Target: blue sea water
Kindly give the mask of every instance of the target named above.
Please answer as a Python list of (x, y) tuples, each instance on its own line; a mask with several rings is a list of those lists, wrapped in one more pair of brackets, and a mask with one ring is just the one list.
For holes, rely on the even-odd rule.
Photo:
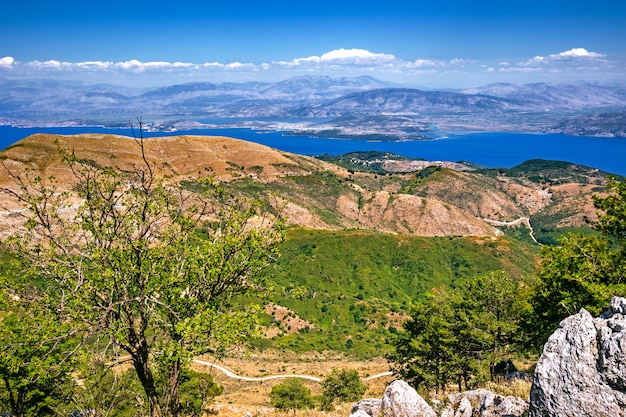
[[(481, 133), (454, 135), (442, 139), (422, 141), (388, 142), (384, 141), (378, 142), (358, 140), (290, 136), (283, 132), (260, 132), (249, 129), (220, 128), (222, 129), (204, 129), (184, 130), (173, 132), (145, 132), (146, 137), (180, 135), (220, 135), (242, 139), (266, 145), (278, 149), (303, 155), (340, 154), (355, 151), (386, 151), (410, 157), (431, 160), (466, 161), (489, 167), (512, 167), (527, 160), (536, 158), (565, 161), (597, 168), (611, 173), (626, 176), (626, 138), (600, 138), (545, 134), (503, 133)], [(7, 126), (0, 126), (0, 149), (3, 149), (28, 136), (37, 133), (45, 133), (69, 135), (83, 133), (111, 133), (132, 136), (131, 130), (121, 128), (115, 129), (92, 127), (30, 128), (18, 128)]]

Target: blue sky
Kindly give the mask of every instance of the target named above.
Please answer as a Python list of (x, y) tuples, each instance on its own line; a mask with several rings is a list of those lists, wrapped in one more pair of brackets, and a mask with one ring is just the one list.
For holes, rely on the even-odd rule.
[(422, 87), (443, 88), (471, 87), (494, 82), (523, 82), (586, 80), (605, 82), (626, 82), (626, 0), (569, 1), (555, 0), (498, 1), (432, 0), (383, 0), (379, 2), (327, 0), (306, 1), (159, 1), (18, 1), (0, 0), (0, 78), (48, 78), (80, 80), (89, 83), (103, 82), (141, 86), (162, 85), (193, 81), (274, 81), (307, 74), (342, 76), (370, 75), (383, 80)]

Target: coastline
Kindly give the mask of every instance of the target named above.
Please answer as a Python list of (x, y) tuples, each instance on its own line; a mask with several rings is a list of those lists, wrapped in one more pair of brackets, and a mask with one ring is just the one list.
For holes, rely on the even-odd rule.
[[(339, 155), (359, 151), (383, 151), (417, 159), (447, 161), (453, 162), (466, 161), (490, 168), (509, 168), (531, 159), (559, 160), (587, 166), (618, 175), (626, 176), (626, 170), (622, 156), (626, 154), (626, 138), (590, 137), (572, 136), (539, 132), (491, 132), (457, 131), (441, 138), (430, 140), (371, 141), (324, 137), (298, 136), (286, 135), (287, 130), (262, 130), (243, 127), (236, 128), (222, 127), (220, 128), (207, 128), (181, 129), (173, 131), (145, 131), (144, 136), (150, 137), (188, 135), (227, 136), (258, 143), (280, 150), (302, 155), (315, 156), (325, 154)], [(132, 131), (129, 127), (121, 128), (86, 126), (31, 127), (25, 128), (0, 125), (0, 149), (5, 149), (22, 139), (33, 134), (42, 133), (70, 135), (84, 133), (115, 134), (132, 136)]]

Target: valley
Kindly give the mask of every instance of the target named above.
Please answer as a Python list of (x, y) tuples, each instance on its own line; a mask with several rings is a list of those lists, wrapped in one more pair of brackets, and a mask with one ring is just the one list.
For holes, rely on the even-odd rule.
[[(257, 201), (268, 216), (284, 218), (287, 228), (280, 254), (263, 274), (264, 286), (229, 300), (229, 309), (253, 308), (257, 328), (247, 336), (245, 344), (194, 357), (191, 369), (209, 376), (224, 389), (211, 405), (211, 411), (225, 417), (246, 415), (281, 416), (271, 405), (269, 393), (289, 375), (300, 375), (319, 403), (323, 381), (333, 369), (354, 370), (366, 385), (366, 396), (379, 398), (396, 375), (390, 374), (393, 345), (415, 306), (443, 289), (485, 273), (502, 271), (515, 282), (531, 282), (536, 273), (542, 245), (552, 245), (567, 232), (592, 233), (588, 221), (597, 218), (591, 196), (604, 194), (609, 174), (596, 169), (560, 161), (530, 160), (514, 167), (490, 169), (467, 163), (419, 160), (387, 152), (373, 151), (315, 157), (293, 154), (248, 141), (225, 137), (188, 135), (144, 138), (143, 157), (136, 139), (120, 135), (98, 134), (66, 135), (37, 134), (15, 143), (0, 153), (0, 186), (5, 192), (0, 211), (0, 234), (5, 236), (23, 229), (23, 207), (5, 191), (16, 190), (15, 174), (36, 176), (57, 186), (55, 194), (69, 193), (62, 217), (77, 212), (83, 203), (73, 195), (75, 176), (60, 158), (59, 146), (93, 167), (110, 167), (121, 173), (133, 169), (146, 157), (156, 175), (175, 185), (189, 198), (218, 186), (225, 195)], [(323, 417), (349, 414), (350, 402), (336, 403), (334, 411), (311, 411), (309, 415)], [(536, 358), (529, 352), (513, 356), (519, 369), (531, 370)], [(489, 388), (526, 397), (529, 384), (511, 388), (505, 384)]]
[[(238, 302), (265, 306), (259, 316), (263, 336), (250, 341), (256, 351), (339, 352), (362, 359), (384, 356), (389, 347), (386, 339), (399, 330), (411, 304), (433, 288), (451, 284), (457, 279), (502, 269), (513, 277), (526, 277), (534, 274), (540, 247), (537, 243), (550, 244), (565, 232), (589, 230), (587, 220), (596, 218), (590, 195), (603, 193), (607, 176), (600, 171), (563, 162), (534, 160), (511, 169), (478, 169), (470, 165), (420, 161), (385, 153), (355, 153), (341, 157), (316, 158), (287, 153), (249, 142), (224, 137), (174, 136), (145, 139), (148, 159), (157, 161), (156, 169), (171, 181), (179, 181), (188, 192), (198, 192), (192, 180), (202, 178), (217, 182), (226, 192), (257, 200), (271, 213), (283, 216), (290, 227), (279, 258), (268, 274), (270, 285), (265, 292), (240, 298)], [(54, 175), (59, 185), (71, 188), (71, 173), (63, 169), (56, 150), (55, 141), (96, 164), (126, 169), (139, 162), (134, 139), (109, 135), (60, 136), (40, 134), (28, 138), (4, 150), (0, 156), (7, 169), (34, 169), (45, 176)], [(1, 234), (20, 228), (19, 204), (3, 201)], [(0, 177), (0, 186), (11, 187), (6, 171)]]
[[(389, 370), (389, 365), (386, 360), (379, 358), (367, 360), (357, 360), (328, 352), (324, 354), (315, 353), (294, 355), (287, 352), (276, 352), (263, 355), (255, 354), (246, 358), (231, 358), (221, 361), (223, 365), (239, 374), (261, 377), (269, 375), (304, 374), (322, 378), (326, 377), (331, 369), (339, 369), (356, 370), (362, 379), (384, 373)], [(209, 372), (215, 380), (225, 388), (223, 394), (216, 398), (215, 403), (212, 407), (220, 416), (231, 417), (245, 415), (248, 411), (252, 414), (271, 416), (283, 415), (272, 408), (269, 397), (272, 387), (280, 383), (281, 379), (275, 379), (262, 382), (247, 382), (230, 378), (220, 371), (214, 370), (209, 370), (204, 366), (198, 364), (193, 366), (199, 371)], [(367, 390), (365, 397), (380, 397), (389, 383), (393, 380), (394, 376), (384, 376), (366, 381)], [(330, 412), (310, 410), (306, 413), (311, 416), (321, 416), (349, 415), (352, 403), (341, 403), (336, 406), (334, 411)], [(321, 383), (305, 380), (305, 384), (311, 391), (313, 395), (321, 395)]]

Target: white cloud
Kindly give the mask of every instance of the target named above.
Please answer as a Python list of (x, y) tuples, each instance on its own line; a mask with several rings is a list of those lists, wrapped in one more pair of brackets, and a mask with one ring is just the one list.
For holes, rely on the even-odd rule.
[(256, 65), (247, 63), (246, 63), (235, 62), (224, 65), (224, 69), (237, 70), (252, 69), (256, 69), (260, 66)]
[(470, 63), (468, 60), (461, 58), (455, 58), (449, 61), (452, 66), (463, 66)]
[(140, 72), (152, 70), (156, 70), (167, 69), (178, 67), (185, 67), (192, 66), (192, 64), (188, 64), (178, 63), (173, 64), (169, 62), (160, 61), (144, 62), (146, 63), (136, 60), (130, 60), (128, 61), (115, 63), (113, 67)]
[(542, 69), (537, 67), (534, 67), (523, 66), (519, 67), (511, 67), (499, 68), (498, 71), (504, 73), (537, 73), (542, 71)]
[(337, 64), (373, 64), (387, 62), (392, 62), (397, 59), (393, 54), (373, 53), (367, 50), (361, 49), (342, 49), (335, 50), (325, 53), (320, 56), (311, 56), (304, 58), (297, 58), (291, 61), (283, 61), (275, 62), (275, 64), (286, 66), (295, 66), (304, 65), (308, 63)]
[(6, 57), (0, 58), (0, 68), (5, 68), (9, 69), (13, 67), (15, 64), (16, 63), (14, 58), (12, 57), (8, 56)]
[(68, 62), (63, 62), (56, 60), (50, 60), (42, 62), (37, 60), (26, 63), (26, 65), (36, 69), (47, 70), (71, 70), (75, 64)]
[(442, 63), (431, 60), (425, 59), (418, 59), (414, 61), (408, 63), (405, 65), (409, 68), (425, 68), (434, 67), (442, 65)]
[(615, 71), (613, 67), (621, 65), (618, 59), (608, 59), (606, 55), (583, 48), (572, 48), (572, 49), (557, 53), (550, 54), (546, 56), (538, 55), (523, 62), (515, 64), (507, 63), (501, 63), (498, 73), (521, 74), (538, 74), (534, 77), (543, 77), (547, 79), (553, 78), (555, 74), (560, 74), (562, 78), (597, 80), (597, 79), (618, 78), (624, 80), (626, 77), (626, 71), (622, 70)]
[(348, 76), (369, 75), (384, 80), (426, 86), (475, 86), (496, 81), (517, 82), (536, 82), (553, 79), (555, 73), (564, 78), (596, 80), (609, 79), (626, 82), (626, 66), (623, 60), (582, 48), (573, 48), (563, 52), (533, 57), (517, 63), (507, 60), (477, 60), (470, 57), (441, 60), (425, 58), (403, 59), (392, 54), (372, 52), (364, 49), (347, 49), (341, 48), (317, 55), (285, 61), (269, 61), (261, 63), (232, 62), (228, 63), (214, 62), (197, 63), (158, 61), (145, 62), (135, 59), (117, 62), (96, 60), (77, 62), (67, 62), (56, 60), (20, 62), (11, 57), (0, 58), (0, 77), (73, 79), (89, 83), (105, 82), (138, 86), (155, 86), (197, 81), (223, 82), (228, 81), (277, 81), (301, 75), (317, 75)]
[(396, 59), (394, 55), (389, 54), (373, 53), (369, 51), (361, 49), (345, 49), (341, 48), (341, 49), (328, 52), (324, 54), (320, 57), (321, 61), (328, 61), (347, 60), (352, 61), (356, 60), (361, 61), (373, 61), (377, 62), (384, 61), (392, 61)]
[(211, 63), (204, 63), (200, 65), (199, 64), (199, 68), (211, 69), (214, 68), (223, 68), (224, 66), (225, 65), (217, 62), (213, 62)]
[(584, 48), (572, 48), (572, 49), (558, 53), (548, 55), (547, 57), (543, 56), (536, 56), (526, 62), (530, 65), (537, 64), (545, 64), (556, 61), (588, 59), (598, 59), (603, 58), (607, 55), (601, 54), (596, 52), (588, 51)]
[(584, 57), (595, 58), (604, 57), (605, 55), (594, 52), (587, 51), (585, 48), (574, 48), (554, 55), (550, 55), (551, 58), (564, 57), (575, 57), (573, 58)]
[(86, 62), (82, 62), (76, 63), (76, 67), (83, 69), (94, 70), (105, 70), (112, 67), (113, 63), (112, 62), (98, 61), (84, 61)]

